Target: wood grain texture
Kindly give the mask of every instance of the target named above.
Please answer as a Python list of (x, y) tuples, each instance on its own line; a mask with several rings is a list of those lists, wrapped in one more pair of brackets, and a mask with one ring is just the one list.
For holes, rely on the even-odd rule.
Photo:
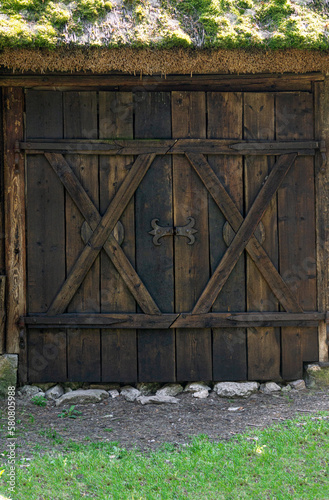
[[(194, 313), (204, 313), (208, 312), (227, 280), (239, 257), (250, 240), (268, 205), (273, 196), (276, 192), (294, 161), (297, 155), (292, 153), (280, 156), (271, 171), (266, 182), (257, 196), (251, 208), (246, 216), (233, 241), (220, 262), (210, 279), (193, 310)], [(203, 155), (189, 154), (187, 156), (193, 165), (203, 164), (204, 160)]]
[(29, 383), (63, 382), (67, 382), (66, 365), (66, 331), (54, 331), (29, 329), (27, 346), (28, 352), (28, 361), (29, 374), (28, 379)]
[(25, 86), (31, 88), (38, 87), (45, 89), (52, 87), (63, 87), (67, 89), (81, 87), (85, 90), (89, 88), (110, 88), (114, 86), (114, 90), (121, 90), (130, 91), (137, 87), (147, 90), (165, 91), (172, 90), (232, 91), (287, 91), (297, 90), (312, 91), (311, 82), (324, 80), (323, 74), (317, 73), (293, 74), (268, 74), (246, 75), (227, 74), (223, 75), (153, 75), (136, 76), (119, 74), (103, 75), (88, 75), (84, 74), (76, 75), (10, 75), (6, 74), (1, 75), (0, 86)]
[[(101, 220), (101, 216), (99, 212), (69, 165), (62, 155), (57, 153), (45, 153), (45, 156), (68, 192), (86, 221), (81, 228), (81, 235), (82, 239), (88, 235), (86, 243)], [(105, 243), (103, 249), (112, 262), (127, 287), (144, 312), (150, 314), (159, 314), (159, 310), (131, 263), (118, 242), (113, 232)], [(125, 246), (125, 242), (123, 242), (123, 249)], [(126, 216), (124, 212), (123, 218)]]
[[(228, 327), (223, 329), (213, 328), (213, 380), (247, 380), (246, 332), (244, 328), (232, 329)], [(242, 121), (243, 113), (241, 93), (226, 93), (213, 92), (207, 94), (207, 108), (208, 114), (207, 139), (242, 139)], [(241, 157), (231, 156), (208, 155), (208, 163), (234, 201), (243, 218), (243, 162)], [(212, 312), (245, 311), (245, 268), (244, 257), (241, 256), (223, 288), (213, 305)], [(220, 209), (213, 198), (209, 194), (209, 234), (211, 271), (214, 272), (227, 249), (223, 233), (226, 222), (226, 217)]]
[[(196, 221), (195, 227), (198, 231), (195, 236), (195, 244), (187, 245), (186, 239), (175, 236), (174, 242), (175, 262), (175, 302), (176, 312), (191, 311), (199, 297), (201, 292), (208, 280), (210, 275), (208, 225), (208, 195), (206, 189), (194, 171), (186, 158), (178, 156), (173, 159), (173, 176), (174, 226), (184, 226), (191, 215)], [(184, 332), (177, 329), (176, 337), (177, 380), (207, 380), (212, 378), (211, 330), (199, 330), (193, 329)], [(206, 138), (206, 98), (204, 92), (172, 92), (172, 138)]]
[[(174, 280), (173, 257), (173, 238), (162, 239), (160, 246), (154, 246), (152, 236), (148, 233), (152, 229), (151, 221), (156, 218), (162, 226), (173, 227), (172, 191), (173, 187), (172, 168), (172, 158), (157, 156), (136, 193), (136, 268), (162, 313), (174, 313)], [(138, 331), (138, 365), (139, 381), (144, 382), (153, 380), (165, 382), (175, 382), (175, 332), (171, 330), (158, 330), (154, 332), (144, 329)], [(171, 107), (170, 92), (136, 92), (135, 97), (135, 139), (166, 139), (171, 137)]]
[[(280, 272), (292, 289), (301, 307), (306, 311), (316, 310), (317, 306), (316, 289), (315, 232), (314, 168), (314, 162), (312, 158), (298, 158), (293, 168), (286, 177), (278, 194), (278, 205)], [(293, 94), (276, 97), (276, 134), (278, 139), (313, 139), (313, 99), (311, 95), (305, 94)], [(282, 330), (282, 377), (287, 378), (294, 373), (295, 378), (302, 374), (302, 361), (316, 361), (318, 357), (318, 341), (316, 328), (301, 331), (286, 328)]]
[[(255, 236), (252, 236), (246, 246), (246, 250), (251, 257), (266, 280), (272, 290), (286, 311), (293, 312), (302, 311), (292, 292), (280, 275), (264, 250)], [(230, 224), (233, 229), (236, 233), (243, 222), (243, 217), (228, 193), (222, 185), (219, 179), (215, 174), (203, 155), (198, 155), (198, 161), (193, 166), (214, 200)]]
[(19, 353), (19, 330), (18, 323), (20, 316), (24, 316), (26, 312), (26, 274), (25, 209), (24, 203), (25, 191), (25, 171), (23, 158), (21, 154), (17, 154), (18, 165), (15, 165), (15, 141), (21, 141), (24, 137), (23, 115), (24, 109), (24, 96), (22, 88), (9, 88), (3, 90), (4, 117), (4, 191), (5, 213), (5, 254), (7, 298), (6, 339), (6, 353)]
[(66, 280), (48, 310), (49, 315), (62, 313), (70, 302), (99, 253), (126, 207), (146, 172), (154, 159), (155, 154), (139, 155), (121, 185), (90, 239), (88, 243), (84, 248), (73, 266)]
[[(107, 255), (102, 250), (101, 257), (101, 309), (102, 313), (111, 312), (136, 312), (136, 295), (144, 292), (144, 285), (140, 280), (137, 274), (133, 275), (131, 270), (126, 271), (127, 265), (125, 265), (123, 270), (115, 266), (115, 261), (109, 259), (109, 254), (120, 258), (121, 248), (117, 244)], [(136, 329), (124, 331), (116, 329), (112, 330), (102, 329), (102, 381), (137, 382), (137, 348)], [(133, 97), (131, 93), (111, 92), (99, 92), (99, 139), (111, 137), (133, 139)], [(133, 157), (105, 157), (99, 157), (100, 165), (100, 211), (104, 213), (125, 177), (133, 161)], [(124, 229), (124, 239), (122, 245), (122, 250), (133, 270), (135, 265), (135, 228), (134, 195), (124, 211), (120, 219)], [(143, 301), (143, 310), (154, 312), (157, 310), (147, 292), (146, 297)], [(129, 281), (122, 278), (133, 276)], [(113, 245), (113, 235), (111, 241), (106, 242)], [(129, 285), (133, 279), (134, 287)]]
[[(248, 379), (253, 380), (279, 380), (281, 376), (280, 371), (280, 355), (281, 351), (280, 340), (280, 328), (251, 328), (247, 330), (248, 344)], [(254, 93), (244, 95), (244, 139), (251, 140), (273, 140), (275, 136), (275, 120), (274, 97), (266, 93), (260, 94)], [(279, 305), (278, 301), (251, 258), (247, 255), (247, 311), (278, 311)], [(275, 160), (271, 157), (265, 157), (245, 156), (245, 202), (246, 212), (248, 212), (258, 193), (270, 172)], [(262, 219), (265, 237), (262, 246), (278, 270), (277, 204), (277, 199), (274, 195)]]
[(5, 351), (5, 319), (6, 315), (5, 304), (5, 290), (6, 278), (4, 275), (0, 275), (0, 354), (3, 354)]
[[(100, 331), (72, 329), (67, 332), (68, 379), (74, 381), (89, 381), (100, 380), (100, 364), (101, 360), (100, 343)], [(63, 97), (64, 138), (69, 139), (89, 138), (94, 139), (98, 137), (97, 92), (64, 92)], [(74, 312), (95, 313), (100, 311), (100, 259), (97, 257), (67, 308), (67, 313)], [(68, 274), (85, 245), (81, 237), (81, 228), (84, 221), (84, 217), (69, 194), (65, 192), (66, 245), (66, 267)], [(98, 157), (94, 155), (83, 156), (73, 154), (66, 158), (78, 180), (86, 191), (96, 209), (99, 209), (99, 184)]]
[[(45, 158), (34, 156), (27, 156), (27, 246), (28, 292), (28, 312), (46, 312), (57, 291), (65, 278), (65, 233), (64, 188)], [(26, 139), (41, 138), (59, 139), (63, 136), (62, 92), (47, 92), (27, 91), (26, 96)], [(66, 335), (65, 331), (57, 337), (51, 331), (48, 336), (49, 343), (54, 341), (58, 347), (58, 352), (65, 357), (57, 361), (56, 370), (61, 380), (66, 380), (67, 376), (66, 367)], [(42, 357), (43, 338), (40, 332), (30, 331), (27, 338), (29, 343), (31, 338), (35, 349)], [(28, 349), (29, 380), (33, 380), (35, 368), (34, 362), (30, 357), (32, 350)], [(50, 375), (46, 367), (45, 376)], [(37, 344), (39, 334), (40, 345)]]
[(3, 116), (4, 108), (3, 93), (3, 89), (0, 89), (0, 104), (1, 102), (0, 111), (0, 166), (1, 164), (0, 171), (0, 275), (5, 275), (5, 229), (4, 206), (4, 132), (3, 127), (4, 123)]
[[(315, 175), (316, 224), (316, 239), (317, 243), (316, 250), (317, 272), (317, 303), (319, 311), (329, 311), (329, 296), (328, 292), (329, 284), (329, 160), (328, 155), (329, 133), (329, 82), (327, 77), (324, 82), (314, 84), (314, 91), (315, 137), (326, 141), (327, 147), (326, 162), (322, 164), (323, 158), (319, 153), (316, 158)], [(318, 329), (319, 349), (319, 361), (327, 362), (329, 358), (329, 354), (325, 324)]]

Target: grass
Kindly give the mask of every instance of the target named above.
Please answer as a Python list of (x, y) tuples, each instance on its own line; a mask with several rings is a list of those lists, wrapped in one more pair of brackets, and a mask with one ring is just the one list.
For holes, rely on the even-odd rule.
[[(204, 436), (199, 436), (184, 446), (164, 445), (156, 452), (143, 453), (137, 450), (129, 451), (123, 449), (116, 443), (68, 443), (63, 453), (53, 452), (42, 456), (38, 453), (31, 462), (19, 463), (17, 470), (17, 490), (12, 500), (71, 500), (84, 498), (129, 500), (178, 499), (214, 500), (227, 499), (274, 499), (276, 500), (329, 499), (329, 412), (323, 412), (315, 416), (304, 417), (263, 430), (237, 436), (226, 442), (212, 443)], [(0, 480), (0, 492), (6, 495), (6, 470)]]

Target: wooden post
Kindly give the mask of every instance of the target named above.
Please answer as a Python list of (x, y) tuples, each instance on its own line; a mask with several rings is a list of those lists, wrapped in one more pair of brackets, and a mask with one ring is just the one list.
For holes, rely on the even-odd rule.
[[(316, 168), (316, 219), (317, 241), (317, 268), (318, 310), (324, 312), (329, 311), (329, 148), (329, 77), (326, 77), (324, 82), (318, 82), (314, 83), (315, 113), (315, 138), (326, 141), (326, 157), (324, 152), (317, 155)], [(328, 361), (328, 349), (326, 327), (325, 323), (321, 323), (319, 327), (319, 361), (323, 362)]]
[(5, 280), (5, 276), (1, 275), (0, 276), (0, 354), (3, 354), (5, 351)]
[(19, 353), (19, 337), (20, 329), (18, 324), (20, 316), (25, 315), (26, 309), (26, 261), (25, 238), (25, 187), (24, 160), (17, 148), (17, 141), (23, 140), (23, 126), (24, 94), (22, 88), (9, 87), (4, 89), (3, 95), (4, 141), (4, 194), (5, 216), (5, 251), (7, 308), (6, 323), (6, 353)]

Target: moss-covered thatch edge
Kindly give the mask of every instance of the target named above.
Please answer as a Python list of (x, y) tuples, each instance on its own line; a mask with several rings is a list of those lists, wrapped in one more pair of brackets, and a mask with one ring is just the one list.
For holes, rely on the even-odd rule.
[(114, 72), (149, 75), (156, 74), (202, 74), (231, 73), (236, 74), (259, 73), (305, 73), (317, 71), (324, 73), (329, 73), (329, 51), (313, 51), (293, 49), (289, 50), (274, 50), (270, 51), (237, 49), (231, 50), (153, 49), (136, 49), (128, 48), (106, 49), (58, 49), (54, 50), (42, 49), (12, 49), (6, 48), (0, 54), (0, 66), (16, 73), (30, 72), (35, 73), (55, 72), (70, 74), (78, 72), (85, 72), (99, 74)]

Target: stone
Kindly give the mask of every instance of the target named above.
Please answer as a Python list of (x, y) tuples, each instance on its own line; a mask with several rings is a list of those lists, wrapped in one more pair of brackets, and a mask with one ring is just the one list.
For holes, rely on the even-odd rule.
[(161, 384), (157, 383), (139, 383), (137, 386), (137, 388), (140, 392), (142, 396), (147, 396), (153, 394), (154, 394), (161, 388)]
[(261, 384), (259, 389), (262, 393), (267, 394), (271, 394), (275, 392), (281, 391), (281, 387), (277, 384), (274, 382), (267, 382), (262, 384)]
[(37, 386), (26, 385), (20, 388), (19, 387), (18, 395), (27, 398), (31, 398), (36, 395), (42, 393), (41, 395), (45, 393)]
[(157, 390), (156, 395), (159, 396), (169, 396), (174, 397), (184, 391), (182, 385), (178, 384), (165, 384), (161, 389)]
[(58, 399), (56, 401), (56, 406), (61, 406), (64, 404), (76, 404), (97, 403), (103, 400), (108, 398), (109, 396), (108, 392), (106, 391), (95, 389), (79, 389), (77, 390), (73, 390), (63, 395)]
[(18, 354), (5, 354), (0, 356), (0, 398), (5, 398), (8, 394), (8, 387), (16, 387), (17, 380)]
[(114, 389), (110, 390), (108, 392), (111, 398), (115, 398), (119, 396), (120, 394), (118, 390)]
[(209, 391), (212, 389), (204, 382), (193, 382), (188, 384), (187, 384), (184, 390), (184, 392), (194, 393), (197, 392), (201, 392), (205, 390)]
[(128, 401), (130, 402), (134, 402), (141, 394), (139, 390), (129, 385), (127, 386), (122, 387), (121, 391), (121, 395)]
[(68, 387), (67, 386), (64, 390), (65, 394), (73, 391), (72, 390), (72, 389)]
[(215, 392), (218, 396), (228, 398), (247, 398), (253, 393), (258, 391), (259, 384), (256, 382), (219, 382), (215, 384), (214, 389)]
[(305, 381), (302, 379), (300, 379), (295, 381), (289, 382), (289, 386), (290, 385), (292, 389), (298, 390), (302, 390), (306, 389)]
[(43, 392), (45, 392), (49, 389), (57, 385), (53, 382), (51, 383), (35, 383), (31, 385), (39, 387)]
[(305, 375), (305, 379), (307, 387), (329, 388), (329, 366), (321, 366), (317, 364), (310, 364), (306, 366)]
[(193, 393), (192, 395), (194, 398), (203, 399), (207, 398), (209, 396), (209, 392), (208, 389), (204, 389)]
[(287, 393), (291, 391), (292, 389), (290, 385), (289, 384), (281, 388), (281, 392), (283, 393)]
[(143, 405), (150, 404), (162, 404), (169, 403), (176, 404), (180, 402), (177, 398), (165, 395), (161, 395), (155, 394), (156, 395), (146, 396), (140, 396), (136, 399)]
[(50, 400), (55, 400), (62, 396), (64, 394), (64, 390), (62, 386), (58, 384), (53, 387), (49, 389), (45, 392), (45, 397)]

